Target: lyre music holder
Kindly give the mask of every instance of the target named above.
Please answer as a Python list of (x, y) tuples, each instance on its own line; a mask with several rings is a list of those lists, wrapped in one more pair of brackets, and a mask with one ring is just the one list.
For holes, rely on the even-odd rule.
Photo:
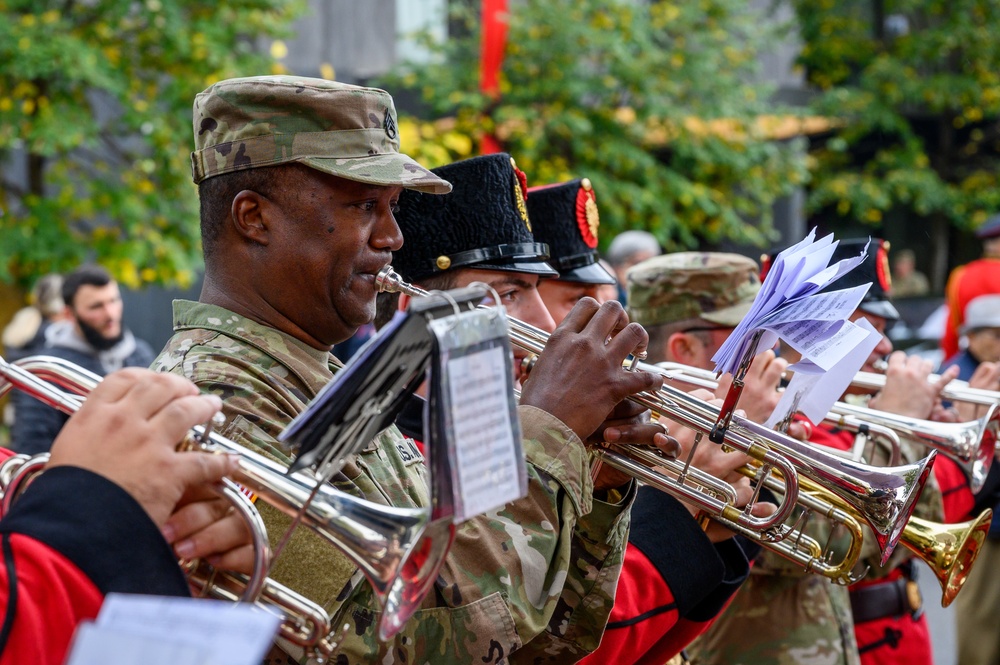
[(319, 467), (321, 475), (327, 477), (338, 471), (344, 459), (365, 447), (378, 433), (392, 424), (408, 397), (422, 382), (431, 359), (433, 340), (428, 328), (429, 321), (473, 309), (488, 293), (486, 286), (472, 286), (449, 291), (447, 297), (432, 291), (427, 298), (414, 298), (406, 312), (397, 313), (393, 320), (357, 352), (312, 401), (304, 412), (297, 416), (278, 438), (295, 449), (298, 455), (289, 472), (312, 466)]

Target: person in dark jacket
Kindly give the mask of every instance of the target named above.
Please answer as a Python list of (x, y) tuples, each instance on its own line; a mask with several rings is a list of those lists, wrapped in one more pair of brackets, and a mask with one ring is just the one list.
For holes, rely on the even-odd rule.
[[(104, 268), (96, 265), (84, 265), (67, 275), (63, 280), (62, 297), (66, 308), (67, 320), (54, 323), (45, 331), (45, 344), (37, 353), (59, 358), (80, 366), (102, 377), (124, 367), (149, 367), (155, 355), (148, 343), (135, 337), (122, 323), (123, 305), (118, 285)], [(11, 431), (12, 448), (17, 452), (32, 455), (48, 451), (57, 435), (67, 419), (66, 415), (23, 394), (15, 394), (13, 400), (17, 416)]]

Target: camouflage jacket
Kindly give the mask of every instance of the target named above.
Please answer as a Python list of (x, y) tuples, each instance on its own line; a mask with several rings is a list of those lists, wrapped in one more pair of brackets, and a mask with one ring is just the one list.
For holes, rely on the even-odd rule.
[[(456, 540), (431, 593), (401, 633), (386, 645), (376, 641), (377, 599), (359, 571), (340, 552), (306, 529), (297, 529), (272, 572), (273, 578), (324, 606), (334, 617), (333, 625), (346, 628), (330, 663), (457, 663), (574, 662), (597, 646), (611, 608), (628, 532), (628, 510), (634, 491), (617, 505), (593, 500), (588, 459), (581, 442), (563, 423), (537, 408), (519, 407), (529, 474), (529, 496), (459, 525)], [(154, 369), (185, 375), (206, 392), (221, 396), (226, 422), (221, 434), (286, 464), (292, 458), (275, 437), (331, 379), (338, 366), (332, 355), (219, 307), (178, 300), (174, 305), (175, 333), (155, 362)], [(416, 448), (393, 425), (347, 463), (333, 481), (336, 488), (371, 501), (403, 507), (428, 506), (425, 462)], [(279, 540), (289, 521), (276, 510), (258, 502), (272, 541)]]
[[(720, 617), (688, 650), (692, 664), (761, 665), (860, 665), (860, 659), (851, 610), (849, 589), (817, 575), (804, 573), (801, 568), (771, 552), (765, 550), (756, 560), (749, 579)], [(868, 527), (863, 525), (865, 535), (861, 558), (853, 573), (869, 579), (882, 577), (914, 555), (902, 545), (897, 546), (885, 567), (879, 565), (879, 551)], [(942, 514), (941, 494), (932, 473), (922, 493), (913, 514), (940, 522)], [(806, 533), (824, 545), (830, 534), (830, 522), (814, 515), (807, 524)], [(832, 446), (847, 450), (853, 442), (853, 436), (839, 431), (823, 441)], [(885, 466), (888, 461), (886, 450), (880, 445), (866, 450), (866, 457), (876, 466)], [(922, 453), (904, 441), (901, 450), (903, 463), (914, 462)], [(845, 545), (841, 537), (832, 540), (834, 552), (842, 552)]]

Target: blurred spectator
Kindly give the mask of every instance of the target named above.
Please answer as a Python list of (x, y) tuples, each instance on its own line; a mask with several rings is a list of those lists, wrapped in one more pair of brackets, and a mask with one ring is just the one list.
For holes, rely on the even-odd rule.
[(959, 328), (963, 325), (965, 310), (969, 303), (975, 298), (982, 295), (1000, 293), (1000, 213), (991, 217), (977, 230), (976, 235), (983, 243), (983, 257), (954, 269), (949, 277), (946, 288), (945, 297), (948, 308), (948, 316), (941, 343), (945, 358), (949, 358), (958, 353)]
[(49, 274), (42, 277), (36, 282), (29, 295), (29, 305), (16, 313), (10, 322), (3, 330), (2, 339), (4, 350), (4, 358), (9, 362), (37, 353), (44, 346), (45, 332), (53, 322), (65, 319), (67, 315), (61, 293), (62, 283), (62, 276), (58, 274)]
[(903, 249), (896, 253), (895, 259), (892, 270), (892, 293), (894, 298), (906, 298), (926, 295), (929, 291), (929, 282), (926, 276), (917, 270), (914, 252), (908, 249)]
[(629, 268), (640, 262), (661, 254), (662, 250), (655, 236), (646, 231), (630, 230), (621, 233), (614, 238), (610, 244), (606, 253), (606, 258), (613, 268), (618, 281), (618, 300), (624, 305), (628, 301), (625, 289), (626, 279), (626, 274)]
[(965, 311), (965, 321), (959, 332), (965, 341), (964, 349), (944, 362), (941, 369), (957, 364), (960, 368), (959, 379), (968, 380), (981, 362), (1000, 362), (1000, 294), (979, 296), (970, 302)]
[[(102, 376), (125, 367), (148, 367), (155, 356), (148, 343), (136, 337), (122, 325), (123, 305), (118, 285), (104, 268), (94, 265), (85, 265), (66, 275), (60, 288), (68, 320), (54, 322), (45, 332), (45, 345), (36, 352), (66, 360)], [(47, 451), (68, 418), (65, 414), (19, 392), (12, 396), (16, 414), (11, 433), (12, 448), (17, 452), (32, 455)]]
[[(994, 510), (994, 517), (987, 537), (980, 547), (978, 559), (954, 604), (956, 620), (958, 659), (960, 665), (974, 665), (1000, 662), (1000, 637), (995, 629), (996, 616), (1000, 609), (1000, 580), (997, 576), (1000, 569), (1000, 506), (996, 503), (1000, 495), (1000, 467), (994, 464), (983, 488), (977, 496), (971, 515), (974, 516), (989, 506)], [(965, 310), (965, 322), (960, 331), (967, 343), (965, 349), (942, 364), (942, 371), (952, 365), (958, 365), (960, 372), (958, 378), (969, 382), (971, 387), (989, 390), (1000, 390), (1000, 366), (996, 365), (1000, 358), (1000, 295), (984, 295), (971, 300)], [(961, 421), (982, 417), (984, 408), (956, 402)]]

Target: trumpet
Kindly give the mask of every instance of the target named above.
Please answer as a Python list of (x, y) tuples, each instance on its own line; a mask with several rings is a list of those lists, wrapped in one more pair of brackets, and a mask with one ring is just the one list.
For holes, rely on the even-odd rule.
[[(997, 426), (996, 404), (989, 405), (990, 411), (981, 419), (964, 423), (940, 423), (904, 418), (871, 409), (838, 403), (824, 421), (856, 431), (862, 427), (887, 439), (897, 457), (899, 450), (898, 432), (937, 449), (959, 463), (969, 476), (971, 483), (984, 481), (992, 459)], [(900, 539), (902, 544), (932, 569), (942, 588), (942, 606), (947, 608), (961, 590), (985, 539), (993, 512), (987, 509), (974, 519), (962, 523), (940, 524), (914, 516), (909, 517)], [(657, 367), (670, 373), (671, 378), (709, 389), (717, 387), (717, 383), (709, 371), (676, 363), (658, 363)], [(860, 518), (854, 510), (839, 498), (807, 480), (801, 480), (802, 495), (814, 497), (822, 505), (831, 504), (850, 515)], [(857, 536), (852, 530), (852, 549)], [(850, 551), (844, 558), (845, 566), (851, 555)], [(860, 460), (860, 450), (854, 452)]]
[[(764, 465), (770, 465), (777, 459), (784, 459), (794, 467), (794, 472), (785, 474), (783, 478), (788, 496), (797, 496), (797, 475), (802, 474), (842, 498), (860, 514), (871, 528), (882, 552), (883, 562), (890, 556), (914, 507), (932, 466), (935, 452), (914, 464), (883, 468), (873, 467), (825, 453), (784, 434), (735, 416), (725, 435), (725, 443)], [(665, 384), (659, 391), (634, 394), (630, 399), (643, 406), (704, 434), (711, 432), (719, 418), (720, 408), (695, 398), (674, 387)], [(513, 345), (538, 356), (543, 353), (549, 333), (515, 319), (510, 319), (510, 337)], [(427, 296), (428, 292), (405, 282), (387, 265), (375, 278), (376, 288), (384, 292), (401, 292), (413, 297)], [(628, 360), (629, 370), (636, 367), (645, 371), (657, 371), (655, 366)]]
[[(963, 402), (984, 406), (988, 406), (1000, 404), (1000, 391), (996, 391), (970, 387), (967, 381), (957, 380), (952, 380), (942, 389), (941, 397), (948, 400)], [(859, 371), (852, 381), (852, 385), (874, 391), (878, 391), (885, 387), (886, 381), (886, 376), (880, 373)], [(875, 368), (880, 372), (885, 371), (888, 367), (888, 363), (883, 360), (875, 363)], [(931, 382), (937, 382), (941, 377), (936, 374), (931, 374), (926, 379)]]
[[(365, 575), (384, 609), (378, 628), (381, 639), (387, 639), (398, 633), (430, 589), (454, 537), (454, 523), (447, 519), (428, 523), (429, 511), (376, 504), (339, 491), (305, 470), (289, 474), (285, 467), (198, 425), (180, 442), (178, 449), (235, 454), (239, 468), (233, 479), (279, 510), (303, 523), (344, 553)], [(203, 589), (207, 594), (225, 598), (237, 597), (273, 605), (285, 616), (280, 634), (312, 653), (328, 655), (333, 646), (329, 641), (331, 618), (313, 602), (299, 602), (302, 597), (258, 573), (269, 565), (266, 531), (258, 516), (251, 524), (258, 557), (263, 560), (248, 580), (231, 574), (219, 577), (228, 583), (223, 587)], [(0, 396), (14, 388), (72, 415), (101, 377), (56, 357), (34, 356), (11, 364), (0, 358)], [(4, 508), (12, 502), (27, 478), (44, 467), (44, 459), (27, 460), (22, 457), (5, 468), (0, 467)], [(237, 488), (234, 492), (245, 501), (240, 510), (251, 505)], [(198, 576), (188, 578), (196, 585)]]
[[(857, 519), (818, 497), (799, 491), (792, 506), (799, 505), (810, 511), (815, 512), (844, 527), (850, 537), (849, 547), (838, 561), (817, 541), (804, 533), (801, 528), (783, 527), (775, 532), (754, 530), (735, 517), (744, 513), (735, 506), (737, 498), (731, 485), (693, 468), (678, 472), (675, 465), (682, 463), (641, 447), (613, 445), (610, 449), (598, 448), (593, 451), (594, 455), (603, 462), (647, 484), (701, 509), (711, 518), (733, 531), (749, 538), (802, 568), (805, 572), (818, 574), (840, 584), (849, 584), (859, 579), (853, 572), (861, 553), (863, 534)], [(786, 484), (775, 475), (762, 476), (761, 483), (778, 494), (786, 496)], [(705, 495), (714, 493), (725, 510), (716, 510), (710, 505), (706, 507)], [(739, 472), (756, 480), (760, 467), (747, 464)], [(687, 473), (705, 486), (687, 487)], [(781, 505), (788, 502), (787, 495)], [(618, 452), (614, 449), (629, 448)]]
[[(986, 509), (977, 518), (961, 523), (941, 524), (912, 515), (903, 530), (900, 542), (933, 571), (942, 589), (942, 607), (948, 607), (963, 587), (984, 542), (988, 532), (993, 513), (991, 509)], [(803, 480), (804, 494), (816, 494), (849, 514), (854, 514), (854, 509), (835, 495), (831, 495), (822, 488)]]
[[(995, 455), (997, 435), (1000, 430), (1000, 404), (995, 400), (991, 403), (984, 403), (988, 410), (981, 418), (961, 423), (947, 423), (917, 419), (837, 401), (823, 422), (855, 431), (863, 428), (887, 442), (893, 451), (893, 464), (898, 463), (899, 435), (903, 435), (947, 456), (959, 465), (969, 479), (971, 489), (974, 493), (982, 489)], [(657, 367), (669, 378), (713, 390), (718, 385), (711, 371), (675, 363), (657, 363)], [(881, 379), (883, 388), (885, 376), (870, 374)]]

